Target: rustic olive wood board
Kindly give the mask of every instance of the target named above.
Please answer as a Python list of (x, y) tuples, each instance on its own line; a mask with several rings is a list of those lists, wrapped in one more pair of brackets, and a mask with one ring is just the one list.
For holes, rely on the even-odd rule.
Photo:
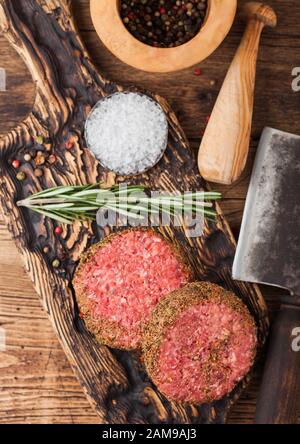
[[(83, 46), (72, 19), (69, 0), (0, 0), (0, 29), (25, 61), (36, 84), (36, 100), (32, 111), (23, 122), (0, 140), (1, 203), (7, 225), (23, 257), (27, 269), (65, 351), (89, 399), (97, 411), (102, 423), (205, 423), (224, 422), (228, 411), (241, 392), (249, 377), (245, 378), (230, 395), (213, 404), (201, 406), (187, 406), (168, 402), (156, 389), (147, 378), (138, 354), (113, 350), (99, 345), (85, 327), (84, 321), (80, 319), (72, 285), (72, 278), (78, 259), (84, 250), (103, 235), (94, 226), (77, 224), (65, 228), (62, 238), (53, 235), (54, 225), (52, 221), (17, 207), (16, 202), (32, 193), (57, 185), (85, 184), (99, 181), (123, 183), (127, 178), (114, 178), (102, 168), (87, 148), (83, 136), (84, 122), (93, 105), (101, 98), (124, 88), (109, 81), (96, 71)], [(181, 247), (194, 268), (197, 278), (215, 282), (233, 290), (246, 302), (257, 322), (259, 337), (259, 349), (263, 345), (268, 329), (267, 311), (262, 297), (256, 286), (232, 281), (231, 276), (231, 267), (235, 250), (235, 241), (218, 207), (218, 221), (207, 223), (202, 238), (187, 238), (183, 229), (163, 228), (162, 233)], [(165, 191), (201, 190), (206, 186), (198, 174), (195, 161), (183, 132), (174, 114), (166, 102), (160, 97), (152, 95), (161, 105), (167, 114), (169, 122), (169, 137), (168, 148), (162, 161), (148, 173), (130, 181)], [(11, 164), (12, 159), (22, 158), (25, 152), (35, 152), (46, 148), (57, 156), (56, 165), (43, 164), (44, 175), (40, 178), (35, 177), (33, 162), (22, 163), (22, 169), (26, 174), (26, 180), (20, 183), (16, 178), (16, 171)], [(74, 135), (78, 140), (72, 150), (65, 150), (65, 141)], [(58, 257), (63, 265), (59, 270), (52, 269), (52, 260)], [(36, 143), (36, 137), (43, 135), (47, 148)], [(50, 246), (50, 252), (44, 253), (44, 246)]]

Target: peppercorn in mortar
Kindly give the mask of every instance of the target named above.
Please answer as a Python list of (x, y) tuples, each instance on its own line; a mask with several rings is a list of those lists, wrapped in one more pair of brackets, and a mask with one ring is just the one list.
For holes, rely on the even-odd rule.
[(146, 44), (156, 47), (165, 48), (177, 47), (191, 40), (199, 31), (205, 20), (207, 9), (207, 0), (121, 0), (121, 15), (123, 22), (130, 33), (139, 40)]

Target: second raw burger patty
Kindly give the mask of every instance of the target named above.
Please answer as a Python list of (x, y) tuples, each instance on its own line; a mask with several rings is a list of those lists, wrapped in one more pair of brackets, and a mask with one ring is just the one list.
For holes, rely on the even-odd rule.
[(143, 325), (149, 320), (152, 311), (160, 299), (168, 293), (185, 285), (190, 280), (190, 272), (179, 252), (166, 240), (159, 234), (151, 230), (137, 230), (124, 231), (110, 236), (100, 243), (92, 247), (83, 258), (74, 279), (74, 286), (79, 306), (87, 326), (96, 336), (100, 342), (115, 348), (128, 349), (135, 349), (141, 347), (141, 337)]
[(150, 376), (161, 392), (168, 398), (175, 401), (200, 404), (218, 400), (230, 392), (241, 379), (245, 376), (252, 366), (256, 349), (256, 326), (247, 308), (236, 295), (214, 284), (203, 282), (187, 284), (185, 287), (170, 294), (157, 305), (145, 330), (143, 345), (145, 365)]

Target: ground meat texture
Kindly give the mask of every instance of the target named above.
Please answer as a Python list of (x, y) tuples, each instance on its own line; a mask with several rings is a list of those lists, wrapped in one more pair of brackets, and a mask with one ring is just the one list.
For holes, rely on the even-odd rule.
[(91, 248), (82, 260), (73, 282), (80, 310), (88, 328), (94, 333), (99, 341), (112, 347), (124, 349), (138, 349), (141, 345), (141, 337), (143, 326), (148, 320), (152, 311), (160, 299), (170, 292), (181, 287), (187, 283), (190, 278), (190, 271), (177, 249), (160, 235), (152, 230), (129, 230), (110, 236), (101, 243)]
[(168, 398), (175, 401), (200, 404), (217, 400), (230, 393), (237, 383), (248, 373), (254, 361), (257, 340), (255, 323), (245, 305), (232, 293), (227, 291), (216, 285), (205, 282), (189, 284), (182, 289), (170, 294), (159, 303), (152, 315), (152, 319), (145, 330), (144, 339), (144, 355), (146, 367), (150, 376), (161, 392)]

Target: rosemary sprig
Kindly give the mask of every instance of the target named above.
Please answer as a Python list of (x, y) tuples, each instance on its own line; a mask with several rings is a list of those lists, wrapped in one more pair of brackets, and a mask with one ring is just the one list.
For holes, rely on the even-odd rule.
[(97, 184), (86, 186), (65, 186), (48, 189), (35, 194), (22, 201), (17, 202), (18, 207), (24, 207), (62, 223), (70, 224), (77, 220), (81, 221), (88, 220), (95, 220), (97, 213), (100, 209), (110, 210), (115, 212), (122, 216), (127, 216), (131, 218), (142, 219), (147, 215), (164, 213), (173, 216), (177, 214), (183, 214), (188, 211), (195, 214), (202, 213), (209, 218), (214, 218), (216, 214), (213, 208), (212, 202), (221, 198), (221, 194), (217, 192), (190, 192), (186, 194), (176, 195), (161, 195), (149, 196), (145, 193), (146, 189), (142, 186), (115, 186), (109, 189), (101, 189)]

